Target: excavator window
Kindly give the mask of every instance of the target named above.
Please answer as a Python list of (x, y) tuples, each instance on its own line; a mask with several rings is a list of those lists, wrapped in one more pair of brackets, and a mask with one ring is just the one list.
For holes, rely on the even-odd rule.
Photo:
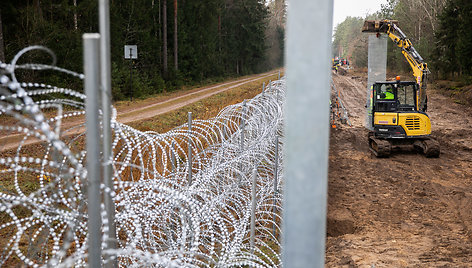
[(407, 85), (402, 85), (400, 84), (397, 89), (397, 97), (399, 104), (399, 110), (404, 111), (411, 111), (415, 110), (415, 109), (416, 99), (415, 101), (416, 93), (415, 95), (416, 90), (415, 85), (411, 84)]
[(375, 83), (374, 86), (375, 96), (374, 111), (379, 112), (392, 112), (396, 111), (396, 107), (395, 94), (394, 85), (390, 84), (385, 84)]
[(417, 110), (416, 109), (416, 93), (418, 89), (416, 84), (413, 82), (400, 83), (376, 83), (373, 85), (375, 94), (374, 111), (379, 112), (413, 111)]
[(394, 90), (393, 85), (383, 84), (382, 84), (378, 93), (378, 99), (385, 100), (394, 100)]

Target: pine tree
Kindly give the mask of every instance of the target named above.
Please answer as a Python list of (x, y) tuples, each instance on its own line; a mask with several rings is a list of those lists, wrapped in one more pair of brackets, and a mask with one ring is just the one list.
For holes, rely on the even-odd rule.
[(1, 62), (5, 62), (5, 56), (4, 43), (3, 32), (2, 19), (1, 15), (2, 11), (0, 7), (0, 60)]
[(174, 0), (174, 69), (177, 70), (178, 70), (178, 0)]
[(167, 47), (167, 0), (163, 0), (162, 17), (163, 40), (163, 69), (164, 77), (166, 77), (168, 72), (168, 66)]

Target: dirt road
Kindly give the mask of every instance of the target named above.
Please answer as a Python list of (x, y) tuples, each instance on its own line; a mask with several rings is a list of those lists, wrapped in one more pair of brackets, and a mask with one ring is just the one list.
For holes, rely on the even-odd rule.
[[(115, 107), (117, 110), (117, 121), (124, 123), (128, 123), (146, 119), (175, 110), (222, 92), (253, 82), (267, 80), (272, 76), (276, 75), (278, 71), (271, 71), (261, 74), (253, 75), (227, 82), (221, 83), (211, 86), (197, 88), (183, 92), (176, 92), (164, 97), (150, 98), (146, 100), (142, 100), (126, 105), (119, 105)], [(24, 136), (20, 132), (7, 135), (0, 136), (0, 152), (15, 149)], [(63, 129), (69, 129), (82, 124), (86, 121), (83, 116), (81, 117), (74, 117), (73, 119), (63, 120), (61, 127)], [(68, 131), (66, 135), (76, 135), (85, 131), (85, 127), (78, 127)], [(31, 138), (23, 142), (23, 146), (39, 142), (38, 139)]]
[(353, 126), (349, 127), (344, 125), (332, 130), (330, 149), (328, 220), (326, 251), (326, 267), (472, 267), (472, 139), (470, 121), (472, 110), (434, 92), (429, 92), (428, 113), (432, 121), (433, 134), (441, 144), (441, 158), (426, 158), (412, 150), (396, 150), (389, 159), (377, 159), (368, 151), (367, 132), (364, 126), (366, 77), (344, 76), (333, 74), (334, 83), (340, 92), (349, 111)]

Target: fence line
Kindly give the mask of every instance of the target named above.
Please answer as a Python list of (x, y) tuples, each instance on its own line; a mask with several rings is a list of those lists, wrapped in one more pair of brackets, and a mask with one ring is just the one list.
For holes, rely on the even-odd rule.
[[(143, 132), (116, 121), (116, 109), (111, 120), (113, 157), (111, 163), (114, 187), (110, 189), (102, 183), (101, 190), (111, 196), (114, 201), (117, 237), (107, 237), (108, 219), (104, 203), (100, 205), (102, 228), (102, 245), (104, 261), (116, 259), (120, 265), (128, 266), (203, 267), (248, 265), (252, 267), (281, 266), (280, 249), (281, 197), (274, 186), (274, 174), (278, 174), (277, 188), (283, 183), (282, 170), (274, 171), (274, 167), (282, 168), (283, 156), (279, 155), (275, 164), (276, 153), (283, 145), (282, 131), (285, 79), (270, 82), (259, 95), (245, 102), (226, 107), (214, 118), (207, 120), (192, 119), (191, 129), (185, 124), (166, 133)], [(0, 232), (7, 232), (12, 235), (0, 240), (0, 265), (11, 264), (16, 258), (30, 266), (54, 265), (61, 266), (87, 266), (88, 251), (87, 202), (86, 172), (85, 163), (88, 154), (84, 149), (85, 132), (76, 133), (84, 124), (74, 124), (83, 120), (85, 95), (77, 91), (38, 83), (18, 83), (14, 74), (19, 67), (11, 64), (0, 64), (0, 115), (3, 119), (0, 128), (3, 134), (21, 134), (23, 138), (16, 149), (0, 154)], [(70, 74), (81, 79), (83, 75), (47, 65), (29, 64), (19, 66), (25, 69), (52, 69)], [(117, 241), (117, 249), (107, 249), (109, 239)], [(255, 186), (252, 178), (253, 170), (257, 170)], [(251, 237), (251, 222), (254, 222), (254, 235)], [(33, 145), (26, 146), (29, 141), (41, 141)], [(254, 189), (256, 198), (251, 198)]]
[(344, 103), (340, 95), (338, 90), (335, 86), (334, 83), (331, 83), (332, 93), (333, 93), (331, 97), (330, 103), (330, 107), (332, 120), (332, 125), (335, 125), (335, 119), (339, 119), (340, 122), (344, 124), (348, 124), (349, 126), (353, 126), (349, 118), (349, 114), (347, 109), (345, 108)]

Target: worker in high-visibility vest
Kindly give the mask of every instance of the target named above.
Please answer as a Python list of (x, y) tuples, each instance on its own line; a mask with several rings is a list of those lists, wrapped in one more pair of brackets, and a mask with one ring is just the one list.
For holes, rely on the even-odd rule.
[(393, 90), (391, 87), (389, 87), (384, 91), (382, 88), (382, 93), (380, 95), (380, 99), (385, 100), (392, 100), (394, 99), (394, 95)]

